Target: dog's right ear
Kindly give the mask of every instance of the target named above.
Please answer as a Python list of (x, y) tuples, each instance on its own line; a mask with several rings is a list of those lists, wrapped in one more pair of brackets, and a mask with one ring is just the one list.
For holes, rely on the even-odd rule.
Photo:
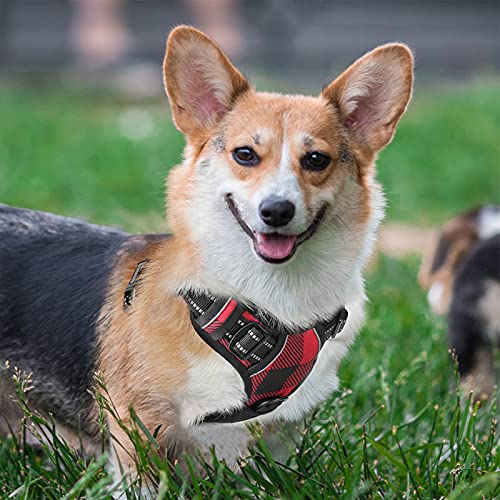
[(166, 53), (163, 66), (165, 87), (170, 101), (174, 122), (179, 130), (189, 136), (202, 133), (218, 122), (231, 108), (238, 96), (249, 89), (249, 84), (243, 76), (231, 63), (228, 58), (213, 40), (197, 29), (187, 26), (179, 26), (172, 31), (167, 41)]
[(381, 46), (364, 55), (353, 64), (328, 86), (322, 91), (322, 95), (340, 111), (342, 121), (346, 128), (352, 132), (356, 138), (369, 146), (373, 152), (378, 152), (389, 143), (394, 135), (398, 122), (405, 111), (411, 98), (413, 81), (413, 54), (406, 45), (396, 43)]

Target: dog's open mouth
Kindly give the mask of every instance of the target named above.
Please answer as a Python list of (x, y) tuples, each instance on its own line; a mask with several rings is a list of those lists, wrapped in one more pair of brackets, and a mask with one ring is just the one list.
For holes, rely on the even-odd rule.
[(289, 235), (277, 233), (265, 233), (253, 231), (243, 219), (235, 203), (231, 194), (226, 194), (225, 200), (230, 210), (245, 233), (252, 239), (255, 251), (257, 255), (267, 262), (276, 264), (285, 262), (291, 259), (300, 245), (314, 234), (326, 211), (327, 205), (323, 205), (316, 214), (310, 226), (303, 232), (297, 235)]

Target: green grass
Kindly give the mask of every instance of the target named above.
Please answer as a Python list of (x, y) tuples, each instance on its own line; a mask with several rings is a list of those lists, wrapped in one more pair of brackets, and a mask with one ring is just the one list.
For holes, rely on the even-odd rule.
[(486, 202), (499, 202), (500, 198), (500, 101), (499, 97), (500, 84), (496, 84), (463, 86), (452, 89), (444, 88), (421, 97), (417, 95), (407, 114), (402, 120), (394, 141), (382, 154), (379, 163), (379, 178), (387, 189), (389, 204), (388, 219), (421, 223), (438, 223), (469, 207)]
[[(164, 179), (168, 170), (180, 160), (183, 140), (171, 123), (166, 98), (155, 102), (127, 104), (105, 93), (90, 96), (67, 92), (17, 90), (0, 87), (0, 200), (5, 203), (88, 217), (103, 224), (130, 223), (130, 214), (143, 219), (160, 214), (163, 209)], [(467, 207), (490, 200), (498, 201), (500, 180), (500, 149), (499, 130), (500, 110), (500, 83), (488, 83), (438, 90), (423, 96), (417, 95), (401, 123), (393, 144), (380, 156), (378, 171), (388, 195), (388, 219), (421, 223), (438, 222)], [(144, 113), (139, 119), (151, 122), (151, 134), (142, 139), (130, 140), (120, 132), (129, 115), (133, 132), (141, 128), (133, 122), (137, 108)]]
[[(453, 362), (447, 352), (445, 324), (431, 315), (415, 278), (418, 262), (382, 259), (367, 281), (369, 302), (367, 323), (340, 369), (341, 390), (311, 416), (295, 453), (287, 463), (275, 463), (261, 444), (242, 465), (242, 475), (234, 474), (217, 461), (205, 465), (204, 472), (182, 479), (162, 462), (146, 454), (155, 444), (153, 435), (147, 443), (138, 443), (144, 477), (151, 476), (159, 483), (160, 498), (430, 498), (492, 498), (500, 496), (500, 463), (497, 398), (478, 408), (457, 395)], [(131, 106), (103, 93), (96, 96), (0, 88), (0, 202), (87, 217), (93, 221), (121, 225), (131, 229), (158, 227), (163, 207), (163, 184), (167, 169), (179, 160), (183, 140), (170, 123), (165, 102), (141, 104), (152, 121), (152, 133), (145, 138), (131, 140), (120, 133), (120, 116)], [(389, 219), (415, 223), (439, 222), (452, 213), (489, 199), (498, 201), (500, 181), (499, 84), (492, 84), (439, 90), (416, 98), (393, 143), (379, 160), (380, 177), (389, 193)], [(60, 441), (39, 451), (23, 445), (21, 438), (0, 440), (0, 498), (111, 498), (114, 490), (103, 459), (82, 456)], [(51, 435), (51, 426), (25, 408), (40, 432)], [(140, 420), (130, 434), (138, 442)]]
[[(0, 200), (4, 203), (87, 217), (97, 222), (113, 224), (129, 222), (130, 216), (162, 215), (164, 199), (164, 178), (168, 169), (180, 160), (184, 139), (174, 128), (168, 115), (166, 99), (155, 104), (131, 105), (118, 102), (110, 95), (103, 93), (92, 98), (67, 92), (61, 94), (47, 91), (37, 92), (0, 88)], [(121, 133), (121, 124), (129, 113), (138, 111), (146, 115), (139, 117), (152, 123), (152, 133), (144, 140), (130, 140)], [(136, 125), (132, 123), (128, 125), (134, 132)]]

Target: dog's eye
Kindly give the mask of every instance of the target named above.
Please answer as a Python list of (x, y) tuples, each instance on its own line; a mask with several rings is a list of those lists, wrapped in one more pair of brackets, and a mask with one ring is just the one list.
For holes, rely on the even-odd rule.
[(302, 157), (301, 162), (302, 167), (306, 170), (319, 171), (323, 170), (330, 164), (331, 158), (326, 154), (315, 151), (308, 153)]
[(260, 163), (260, 159), (254, 150), (249, 147), (240, 147), (233, 150), (232, 155), (235, 161), (239, 164), (243, 166), (255, 166)]

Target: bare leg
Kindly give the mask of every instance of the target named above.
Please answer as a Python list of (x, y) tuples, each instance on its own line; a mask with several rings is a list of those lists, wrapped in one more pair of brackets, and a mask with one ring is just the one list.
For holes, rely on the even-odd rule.
[(72, 44), (82, 62), (91, 65), (107, 65), (117, 61), (124, 56), (130, 43), (130, 36), (127, 30), (122, 14), (125, 3), (124, 0), (73, 0), (75, 8), (71, 31)]
[(242, 50), (242, 29), (238, 14), (238, 0), (187, 0), (187, 4), (189, 5), (193, 12), (196, 24), (210, 35), (215, 38), (224, 50), (232, 57), (238, 57)]

